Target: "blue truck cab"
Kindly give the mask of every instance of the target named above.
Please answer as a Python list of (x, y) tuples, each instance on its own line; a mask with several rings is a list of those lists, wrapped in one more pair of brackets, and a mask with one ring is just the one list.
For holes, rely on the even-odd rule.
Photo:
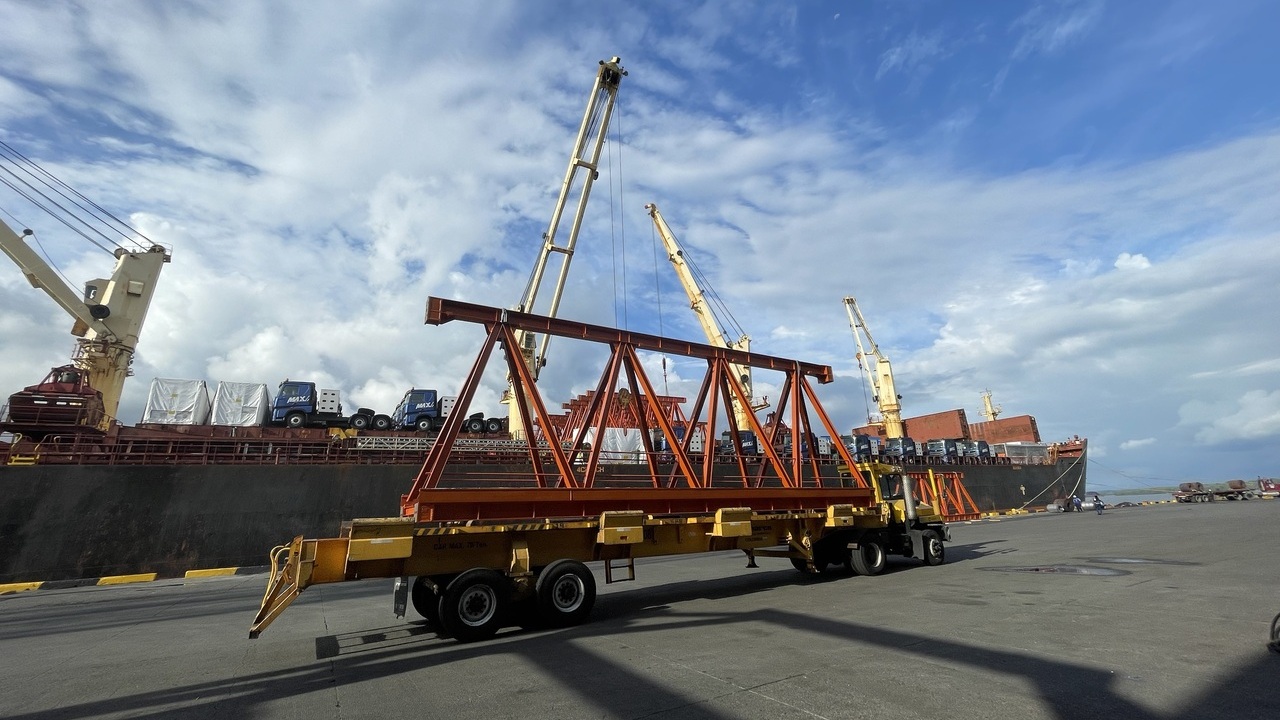
[(909, 459), (917, 457), (917, 446), (912, 438), (890, 438), (885, 441), (883, 453), (886, 457), (904, 459)]
[(349, 417), (343, 415), (339, 390), (319, 389), (311, 382), (286, 380), (280, 384), (272, 406), (270, 424), (294, 428), (313, 426), (334, 427), (350, 427), (358, 430), (371, 429), (385, 430), (391, 428), (391, 419), (368, 408), (359, 408)]
[(404, 429), (414, 429), (422, 431), (437, 431), (443, 427), (446, 415), (443, 411), (437, 391), (429, 389), (412, 389), (407, 392), (395, 409), (392, 416), (394, 427)]
[[(437, 390), (413, 388), (407, 391), (393, 413), (391, 421), (395, 428), (435, 433), (442, 429), (455, 406), (457, 397), (439, 395)], [(495, 434), (504, 432), (507, 428), (507, 423), (504, 418), (487, 417), (482, 413), (473, 413), (464, 420), (461, 428), (462, 432), (477, 434)]]

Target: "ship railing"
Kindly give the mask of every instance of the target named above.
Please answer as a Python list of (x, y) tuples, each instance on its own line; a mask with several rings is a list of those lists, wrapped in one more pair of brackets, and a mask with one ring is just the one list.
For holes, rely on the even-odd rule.
[[(326, 465), (341, 464), (362, 465), (421, 464), (427, 451), (421, 442), (405, 442), (384, 437), (375, 439), (383, 449), (371, 450), (368, 439), (356, 438), (336, 442), (323, 439), (207, 437), (184, 435), (160, 438), (107, 437), (70, 433), (61, 435), (49, 435), (29, 449), (39, 456), (38, 464), (117, 465)], [(506, 467), (513, 468), (512, 473), (530, 476), (532, 460), (525, 441), (507, 441), (475, 438), (460, 440), (453, 449), (451, 463), (463, 468), (460, 474), (478, 476), (487, 474), (505, 480)], [(620, 468), (628, 466), (647, 466), (649, 460), (644, 451), (602, 451), (600, 464)], [(750, 479), (731, 476), (729, 467), (717, 470), (717, 482), (740, 487)], [(816, 464), (835, 475), (838, 462), (835, 458), (818, 458)], [(668, 466), (673, 461), (669, 453), (653, 451), (654, 462), (660, 466)], [(733, 456), (717, 456), (711, 459), (716, 466), (737, 466)], [(548, 448), (538, 456), (549, 467), (553, 462)], [(633, 479), (622, 476), (617, 482), (632, 483)], [(489, 469), (468, 469), (482, 465)], [(694, 453), (699, 463), (702, 456)]]

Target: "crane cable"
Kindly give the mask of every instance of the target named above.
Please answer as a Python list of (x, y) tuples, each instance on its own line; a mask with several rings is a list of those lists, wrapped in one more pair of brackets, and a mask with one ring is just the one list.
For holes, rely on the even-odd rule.
[[(650, 226), (651, 242), (654, 259), (654, 275), (659, 336), (665, 336), (661, 287), (659, 268), (659, 258), (658, 247), (660, 243), (656, 229), (651, 222)], [(670, 395), (668, 383), (667, 362), (665, 353), (661, 358), (661, 363), (663, 378), (664, 395)]]
[[(616, 118), (613, 124), (614, 135), (616, 142), (605, 142), (608, 146), (609, 168), (610, 223), (613, 270), (615, 325), (628, 330), (627, 302), (626, 254), (624, 214), (616, 211), (623, 198), (622, 167), (622, 116), (621, 109), (614, 104)], [(614, 165), (614, 149), (617, 145), (617, 169), (616, 176), (618, 191), (618, 201), (614, 200), (614, 184), (615, 180)], [(621, 295), (618, 288), (619, 274), (621, 274)], [(621, 303), (621, 309), (619, 314), (619, 299)], [(618, 272), (621, 263), (621, 273)]]
[[(9, 164), (0, 166), (8, 178), (0, 176), (0, 182), (36, 206), (103, 251), (114, 254), (114, 250), (103, 245), (107, 243), (117, 249), (125, 249), (124, 244), (111, 236), (118, 235), (125, 241), (143, 247), (147, 247), (132, 236), (140, 237), (150, 245), (154, 245), (150, 238), (82, 194), (6, 143), (0, 140), (0, 158)], [(102, 243), (92, 237), (90, 233), (102, 239)], [(50, 193), (62, 200), (55, 199)]]
[[(860, 377), (862, 390), (864, 398), (864, 408), (866, 412), (866, 416), (869, 424), (873, 421), (872, 413), (870, 408), (871, 396), (869, 389), (868, 373), (863, 364), (864, 358), (862, 352), (856, 352), (855, 357), (858, 368), (858, 373)], [(855, 334), (857, 329), (854, 329)]]
[(702, 289), (704, 296), (709, 299), (708, 306), (721, 329), (722, 334), (726, 328), (735, 334), (734, 338), (725, 338), (726, 342), (734, 342), (747, 334), (744, 329), (738, 322), (705, 274), (690, 255), (686, 246), (677, 239), (677, 243), (680, 247), (682, 252), (681, 256)]

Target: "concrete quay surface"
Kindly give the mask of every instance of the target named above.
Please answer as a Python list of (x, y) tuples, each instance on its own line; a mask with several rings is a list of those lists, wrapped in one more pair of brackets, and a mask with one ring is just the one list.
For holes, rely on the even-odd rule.
[(399, 621), (391, 614), (390, 580), (311, 587), (256, 641), (246, 635), (265, 585), (265, 574), (24, 592), (0, 596), (0, 718), (654, 718), (665, 720), (692, 718), (1096, 718), (1179, 719), (1280, 717), (1280, 655), (1266, 650), (1271, 620), (1280, 610), (1279, 500), (1112, 509), (1103, 514), (1033, 515), (955, 525), (946, 564), (932, 568), (895, 557), (883, 576), (805, 578), (784, 560), (761, 559), (759, 569), (747, 570), (740, 552), (638, 562), (637, 581), (603, 586), (591, 623), (565, 630), (505, 631), (489, 642), (465, 645), (435, 638), (413, 616)]

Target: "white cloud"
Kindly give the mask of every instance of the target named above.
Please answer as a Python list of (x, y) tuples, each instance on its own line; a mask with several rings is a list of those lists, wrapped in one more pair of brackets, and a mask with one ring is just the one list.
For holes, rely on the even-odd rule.
[(1090, 1), (1081, 3), (1060, 5), (1057, 12), (1045, 5), (1037, 5), (1015, 21), (1011, 28), (1021, 33), (1013, 54), (1014, 59), (1023, 58), (1036, 53), (1054, 53), (1083, 36), (1095, 25), (1103, 11), (1102, 2)]
[(1156, 443), (1156, 438), (1144, 438), (1142, 439), (1129, 440), (1121, 443), (1118, 447), (1122, 450), (1128, 450), (1140, 448), (1152, 445)]
[(1140, 254), (1121, 253), (1117, 258), (1114, 264), (1115, 268), (1119, 270), (1143, 270), (1151, 267), (1150, 261), (1144, 256)]
[(927, 65), (931, 61), (945, 56), (946, 52), (941, 35), (936, 33), (925, 36), (912, 32), (898, 44), (885, 51), (881, 56), (879, 65), (875, 75), (877, 80), (894, 71), (903, 71), (909, 73)]
[(1280, 437), (1280, 390), (1272, 391), (1252, 388), (1233, 400), (1195, 400), (1185, 403), (1179, 411), (1182, 424), (1192, 429), (1198, 442), (1208, 445), (1233, 444), (1251, 440), (1266, 439), (1273, 442)]

